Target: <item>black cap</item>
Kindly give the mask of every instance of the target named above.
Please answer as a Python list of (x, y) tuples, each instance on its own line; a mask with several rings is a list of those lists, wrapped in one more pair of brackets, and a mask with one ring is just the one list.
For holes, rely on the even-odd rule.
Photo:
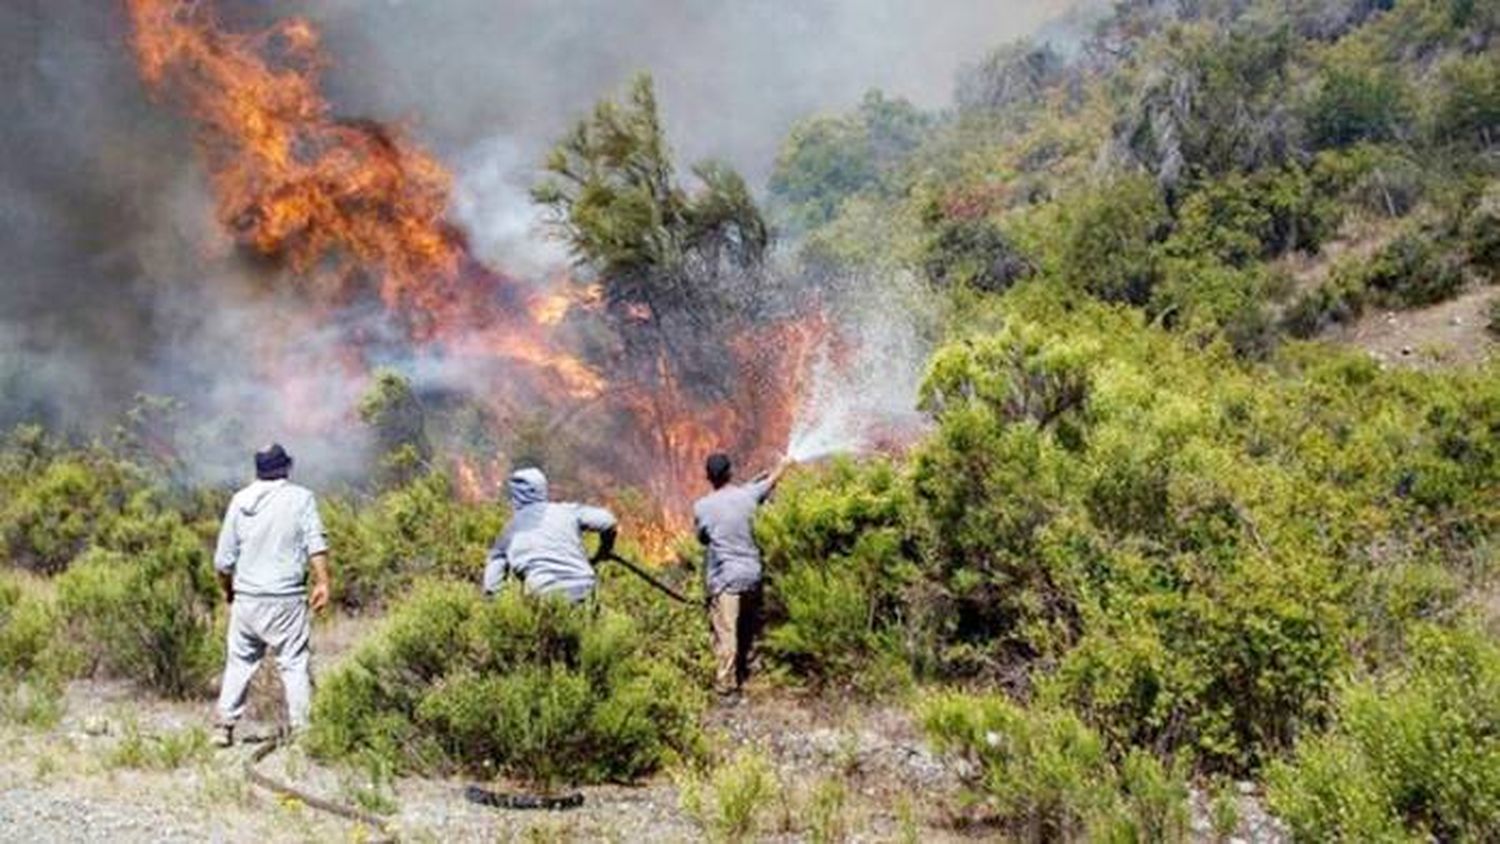
[(291, 457), (280, 444), (274, 443), (255, 453), (255, 461), (257, 478), (264, 480), (272, 480), (286, 478), (293, 461)]
[(715, 453), (706, 458), (706, 470), (709, 481), (716, 486), (726, 483), (730, 477), (732, 465), (729, 455), (722, 453)]

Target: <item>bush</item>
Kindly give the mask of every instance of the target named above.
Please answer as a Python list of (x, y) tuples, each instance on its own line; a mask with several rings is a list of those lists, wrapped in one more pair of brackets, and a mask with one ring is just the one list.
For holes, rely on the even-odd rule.
[(1351, 147), (1319, 153), (1312, 168), (1312, 178), (1322, 192), (1328, 196), (1351, 200), (1366, 211), (1392, 218), (1403, 217), (1414, 208), (1426, 192), (1422, 167), (1408, 153), (1393, 145), (1358, 144)]
[(0, 682), (20, 680), (29, 677), (41, 678), (55, 672), (54, 659), (57, 651), (58, 623), (56, 612), (50, 601), (36, 594), (37, 586), (10, 573), (0, 572)]
[[(118, 526), (117, 544), (125, 550), (92, 549), (57, 580), (59, 611), (65, 621), (71, 645), (76, 648), (90, 669), (138, 682), (148, 689), (179, 698), (207, 691), (220, 658), (213, 611), (219, 594), (202, 540), (170, 515), (158, 515), (153, 522), (139, 515)], [(144, 541), (130, 542), (134, 530)]]
[(699, 825), (711, 841), (737, 842), (754, 839), (762, 825), (769, 803), (778, 797), (780, 788), (773, 769), (765, 757), (753, 751), (743, 750), (728, 763), (715, 769), (707, 779), (690, 775), (681, 782), (681, 802), (684, 809)]
[(1405, 84), (1399, 74), (1386, 67), (1375, 66), (1358, 57), (1348, 56), (1334, 62), (1324, 69), (1317, 79), (1316, 90), (1304, 107), (1306, 123), (1311, 142), (1318, 148), (1341, 147), (1364, 141), (1382, 142), (1398, 139), (1408, 135), (1413, 113)]
[(1002, 292), (1018, 280), (1032, 274), (1035, 268), (996, 223), (987, 217), (982, 209), (945, 209), (943, 202), (931, 201), (923, 210), (923, 227), (926, 234), (923, 247), (922, 269), (929, 281), (937, 287), (958, 287), (990, 292)]
[(1381, 250), (1362, 272), (1363, 283), (1378, 302), (1400, 307), (1414, 307), (1431, 304), (1450, 298), (1463, 285), (1464, 279), (1461, 267), (1452, 257), (1441, 252), (1431, 237), (1414, 233), (1400, 236)]
[(407, 592), (417, 579), (433, 575), (479, 583), (489, 546), (501, 530), (508, 511), (502, 505), (459, 502), (448, 475), (432, 472), (382, 494), (370, 504), (360, 507), (350, 501), (330, 500), (322, 504), (338, 571), (335, 580), (335, 599), (345, 607), (371, 609)]
[(1155, 758), (1137, 751), (1128, 755), (1119, 769), (1112, 763), (1102, 740), (1066, 710), (1022, 707), (1005, 699), (945, 692), (923, 703), (921, 715), (925, 729), (938, 751), (956, 755), (968, 762), (970, 798), (993, 810), (998, 821), (1016, 838), (1029, 841), (1118, 840), (1162, 841), (1187, 840), (1187, 792), (1182, 767), (1167, 769)]
[(1063, 236), (1062, 265), (1063, 277), (1073, 286), (1106, 300), (1142, 304), (1147, 301), (1158, 276), (1154, 246), (1164, 235), (1169, 219), (1166, 207), (1153, 181), (1143, 177), (1120, 177), (1113, 183), (1077, 199)]
[(1500, 282), (1500, 182), (1488, 187), (1478, 198), (1462, 223), (1462, 233), (1471, 266), (1488, 276), (1490, 283)]
[(765, 648), (774, 660), (813, 683), (853, 681), (869, 690), (899, 682), (900, 670), (892, 662), (902, 656), (891, 634), (902, 589), (910, 575), (902, 553), (904, 492), (891, 465), (879, 461), (861, 467), (841, 460), (824, 472), (800, 472), (784, 482), (772, 507), (758, 520), (757, 533), (772, 582), (767, 595)]
[(315, 753), (336, 758), (376, 752), (403, 769), (423, 771), (461, 769), (476, 773), (502, 773), (546, 786), (631, 779), (647, 775), (681, 754), (696, 752), (696, 717), (703, 695), (689, 686), (680, 670), (648, 653), (646, 641), (629, 617), (607, 610), (595, 619), (587, 609), (552, 600), (536, 600), (510, 588), (492, 602), (482, 599), (475, 585), (431, 582), (420, 586), (409, 600), (397, 606), (379, 636), (321, 684), (315, 701), (311, 745)]
[(1434, 141), (1440, 144), (1450, 143), (1486, 148), (1496, 141), (1500, 125), (1500, 72), (1492, 53), (1481, 53), (1453, 59), (1443, 66), (1440, 75), (1440, 92), (1432, 117), (1431, 133)]
[(108, 523), (110, 513), (122, 505), (127, 492), (125, 478), (119, 465), (107, 460), (86, 460), (80, 454), (52, 461), (35, 475), (23, 481), (0, 510), (0, 533), (11, 565), (44, 574), (57, 574), (86, 549), (101, 526)]
[(1271, 806), (1299, 838), (1314, 840), (1394, 840), (1407, 838), (1486, 841), (1500, 826), (1500, 650), (1484, 634), (1422, 626), (1413, 631), (1408, 671), (1390, 671), (1373, 679), (1352, 684), (1340, 694), (1333, 730), (1300, 743), (1293, 761), (1274, 765), (1269, 773)]

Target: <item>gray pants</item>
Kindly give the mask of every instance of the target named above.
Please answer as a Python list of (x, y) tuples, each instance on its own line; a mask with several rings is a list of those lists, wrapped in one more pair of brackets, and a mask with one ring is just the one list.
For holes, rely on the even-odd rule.
[(218, 705), (219, 724), (232, 725), (243, 715), (249, 684), (268, 648), (275, 654), (281, 681), (285, 691), (290, 725), (295, 731), (308, 725), (312, 686), (309, 668), (310, 648), (310, 618), (305, 597), (269, 598), (237, 596), (231, 606), (227, 635), (227, 657)]

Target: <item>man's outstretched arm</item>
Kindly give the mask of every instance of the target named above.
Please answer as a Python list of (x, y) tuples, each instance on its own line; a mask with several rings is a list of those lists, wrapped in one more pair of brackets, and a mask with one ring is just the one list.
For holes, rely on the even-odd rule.
[(755, 491), (758, 499), (764, 501), (770, 494), (781, 480), (788, 470), (797, 462), (789, 456), (785, 456), (772, 470), (764, 475), (755, 482)]

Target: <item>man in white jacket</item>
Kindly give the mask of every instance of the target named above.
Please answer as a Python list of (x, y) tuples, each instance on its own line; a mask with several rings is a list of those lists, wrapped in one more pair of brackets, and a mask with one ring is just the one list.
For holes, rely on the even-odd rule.
[(275, 655), (286, 698), (290, 725), (294, 733), (307, 727), (311, 700), (310, 655), (310, 613), (322, 610), (329, 602), (330, 586), (327, 539), (313, 492), (287, 481), (293, 460), (280, 445), (272, 444), (255, 455), (257, 480), (235, 494), (226, 512), (214, 559), (216, 572), (230, 608), (226, 663), (217, 710), (216, 746), (227, 747), (233, 743), (233, 728), (244, 712), (249, 683), (268, 649)]

